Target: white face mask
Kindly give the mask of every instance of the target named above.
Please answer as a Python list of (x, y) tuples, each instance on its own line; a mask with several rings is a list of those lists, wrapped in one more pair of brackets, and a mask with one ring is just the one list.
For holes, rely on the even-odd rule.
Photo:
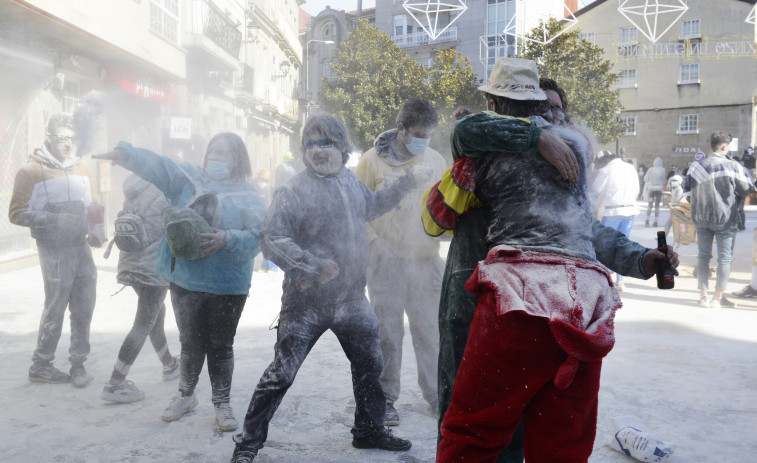
[[(419, 155), (424, 153), (428, 147), (430, 142), (430, 138), (426, 139), (421, 138), (413, 137), (405, 130), (406, 137), (402, 139), (406, 140), (405, 144), (408, 150), (411, 153), (415, 155)], [(409, 142), (406, 141), (409, 140)]]
[(215, 180), (223, 180), (229, 176), (229, 163), (224, 161), (208, 160), (206, 164), (205, 171), (208, 176)]

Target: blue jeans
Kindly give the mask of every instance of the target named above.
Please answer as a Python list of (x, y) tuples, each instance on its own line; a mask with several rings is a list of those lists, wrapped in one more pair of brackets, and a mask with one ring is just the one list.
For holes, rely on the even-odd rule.
[[(622, 233), (627, 237), (629, 237), (632, 226), (634, 222), (634, 216), (604, 216), (602, 219), (602, 224), (611, 228), (617, 230)], [(618, 282), (622, 281), (623, 278), (621, 274), (616, 274)]]
[(701, 228), (697, 227), (698, 255), (697, 271), (698, 283), (698, 289), (703, 290), (708, 290), (709, 265), (712, 255), (712, 249), (713, 237), (717, 240), (717, 253), (718, 251), (715, 291), (725, 291), (730, 274), (732, 258), (732, 251), (736, 230), (731, 229), (725, 230), (715, 230), (708, 228)]

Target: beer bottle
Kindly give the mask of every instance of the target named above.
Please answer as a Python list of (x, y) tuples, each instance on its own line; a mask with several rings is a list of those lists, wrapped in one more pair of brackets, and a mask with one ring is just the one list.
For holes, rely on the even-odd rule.
[(658, 249), (659, 251), (666, 255), (666, 258), (655, 260), (656, 268), (657, 287), (660, 289), (670, 289), (674, 288), (674, 272), (670, 265), (667, 255), (668, 246), (666, 242), (666, 236), (664, 231), (657, 231)]

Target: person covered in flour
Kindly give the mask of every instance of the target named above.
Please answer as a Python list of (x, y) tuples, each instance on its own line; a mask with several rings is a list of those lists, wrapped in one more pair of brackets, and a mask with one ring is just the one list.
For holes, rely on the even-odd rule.
[[(93, 156), (97, 159), (110, 160), (155, 185), (176, 209), (168, 208), (164, 214), (164, 226), (169, 215), (180, 217), (192, 215), (201, 217), (204, 233), (199, 234), (200, 242), (190, 240), (198, 233), (191, 233), (197, 222), (185, 222), (187, 236), (177, 236), (175, 241), (188, 240), (175, 247), (167, 229), (159, 249), (156, 267), (157, 273), (169, 281), (171, 300), (180, 334), (181, 350), (179, 391), (162, 414), (162, 421), (175, 421), (198, 405), (195, 390), (206, 356), (217, 425), (221, 431), (234, 431), (238, 424), (229, 402), (234, 362), (233, 344), (238, 323), (249, 294), (254, 258), (261, 250), (258, 238), (266, 213), (265, 204), (255, 188), (248, 180), (252, 174), (248, 152), (243, 141), (238, 135), (226, 132), (215, 135), (208, 144), (202, 168), (187, 163), (177, 164), (165, 157), (121, 141), (112, 152)], [(183, 252), (178, 254), (179, 245)]]
[[(92, 206), (95, 195), (88, 168), (77, 154), (77, 142), (73, 116), (63, 113), (49, 117), (45, 142), (30, 155), (26, 165), (16, 175), (9, 210), (10, 223), (30, 228), (31, 236), (36, 239), (44, 285), (45, 299), (36, 346), (28, 376), (29, 381), (41, 383), (70, 383), (75, 387), (86, 387), (93, 378), (86, 371), (84, 364), (90, 351), (89, 332), (96, 299), (97, 272), (89, 245), (101, 244), (92, 242), (93, 234), (88, 225), (87, 209)], [(62, 372), (52, 364), (62, 329), (66, 307), (70, 313), (71, 336), (69, 352), (70, 373)]]

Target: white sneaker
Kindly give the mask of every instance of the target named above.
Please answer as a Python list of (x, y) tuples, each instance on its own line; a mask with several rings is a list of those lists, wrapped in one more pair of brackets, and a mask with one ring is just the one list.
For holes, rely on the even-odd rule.
[(163, 366), (162, 371), (162, 381), (169, 381), (174, 379), (180, 376), (181, 371), (180, 370), (180, 363), (178, 355), (177, 357), (173, 357), (174, 363), (170, 366)]
[(106, 401), (120, 403), (131, 403), (143, 400), (145, 396), (143, 391), (139, 390), (132, 381), (127, 380), (115, 385), (110, 384), (110, 382), (106, 382), (101, 393), (101, 398)]
[(233, 431), (237, 429), (238, 425), (237, 420), (235, 419), (233, 411), (229, 403), (223, 403), (215, 405), (216, 421), (220, 430), (225, 432), (228, 431)]
[(180, 418), (185, 414), (194, 409), (199, 404), (194, 393), (189, 396), (182, 396), (180, 393), (173, 397), (167, 408), (164, 411), (161, 417), (162, 420), (168, 422), (176, 420)]

